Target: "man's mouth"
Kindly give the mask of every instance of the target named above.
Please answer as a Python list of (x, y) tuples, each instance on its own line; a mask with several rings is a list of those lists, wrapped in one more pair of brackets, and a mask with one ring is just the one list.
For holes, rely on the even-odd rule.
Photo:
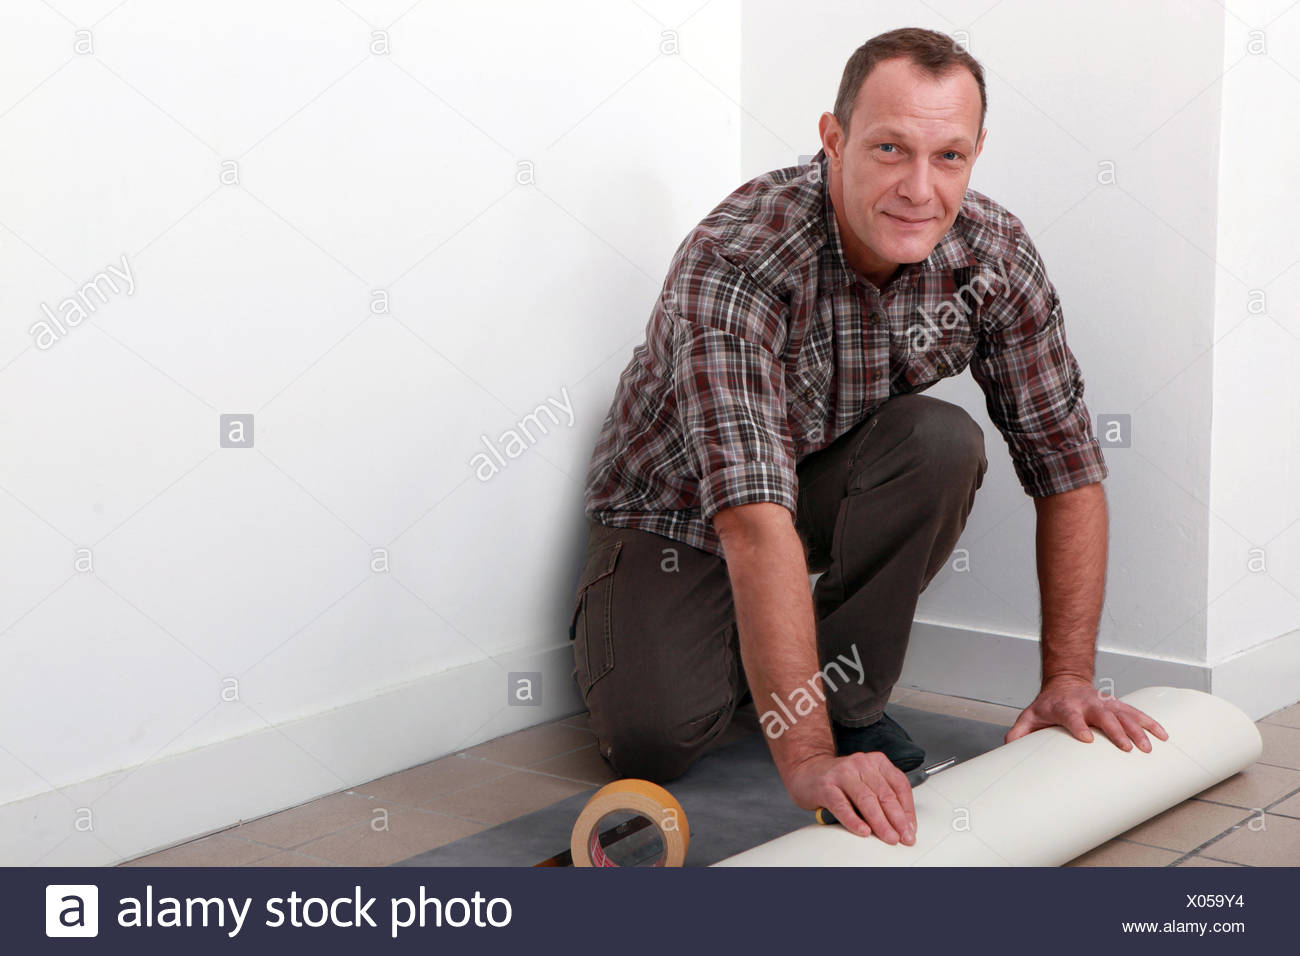
[(929, 222), (932, 217), (928, 217), (919, 219), (912, 219), (888, 213), (885, 213), (891, 220), (904, 226), (918, 226), (924, 223)]

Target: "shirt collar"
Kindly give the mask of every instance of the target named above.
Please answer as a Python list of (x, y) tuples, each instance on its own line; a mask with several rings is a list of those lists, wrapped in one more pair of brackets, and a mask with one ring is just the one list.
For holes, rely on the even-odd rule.
[[(847, 261), (829, 190), (829, 162), (823, 147), (809, 163), (820, 166), (823, 204), (823, 224), (827, 239), (823, 257), (823, 283), (835, 288), (857, 281), (865, 282), (852, 268)], [(976, 257), (954, 223), (935, 246), (927, 258), (918, 263), (905, 264), (898, 279), (929, 273), (943, 273), (978, 264)]]

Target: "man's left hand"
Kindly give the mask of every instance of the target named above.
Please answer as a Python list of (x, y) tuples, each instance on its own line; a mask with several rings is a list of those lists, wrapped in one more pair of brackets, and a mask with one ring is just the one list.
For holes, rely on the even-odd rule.
[(1104, 697), (1090, 682), (1078, 677), (1055, 677), (1046, 681), (1037, 697), (1021, 714), (1005, 736), (1005, 744), (1042, 728), (1058, 725), (1065, 727), (1075, 738), (1089, 743), (1094, 739), (1090, 727), (1098, 727), (1120, 750), (1130, 751), (1135, 743), (1144, 752), (1151, 752), (1151, 745), (1145, 731), (1149, 730), (1162, 740), (1168, 740), (1168, 734), (1160, 724), (1142, 711), (1112, 697)]

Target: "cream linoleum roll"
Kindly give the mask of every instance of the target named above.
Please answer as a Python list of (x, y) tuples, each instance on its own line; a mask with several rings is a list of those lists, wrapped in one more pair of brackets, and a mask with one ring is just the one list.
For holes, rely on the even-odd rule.
[(1061, 726), (1043, 729), (932, 776), (913, 791), (918, 830), (915, 846), (887, 845), (874, 836), (859, 837), (838, 826), (811, 825), (719, 862), (717, 866), (1059, 866), (1251, 765), (1262, 753), (1262, 740), (1254, 723), (1235, 705), (1202, 691), (1150, 686), (1120, 698), (1156, 719), (1170, 735), (1167, 742), (1148, 734), (1153, 752), (1122, 751), (1094, 727), (1092, 743), (1080, 742)]

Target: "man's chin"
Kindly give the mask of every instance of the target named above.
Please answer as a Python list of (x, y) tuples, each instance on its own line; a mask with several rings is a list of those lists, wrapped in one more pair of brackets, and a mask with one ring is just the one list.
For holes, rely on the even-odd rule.
[(903, 242), (896, 241), (886, 245), (884, 256), (890, 261), (902, 264), (907, 264), (921, 262), (929, 256), (941, 237), (923, 239), (919, 238), (911, 241)]

